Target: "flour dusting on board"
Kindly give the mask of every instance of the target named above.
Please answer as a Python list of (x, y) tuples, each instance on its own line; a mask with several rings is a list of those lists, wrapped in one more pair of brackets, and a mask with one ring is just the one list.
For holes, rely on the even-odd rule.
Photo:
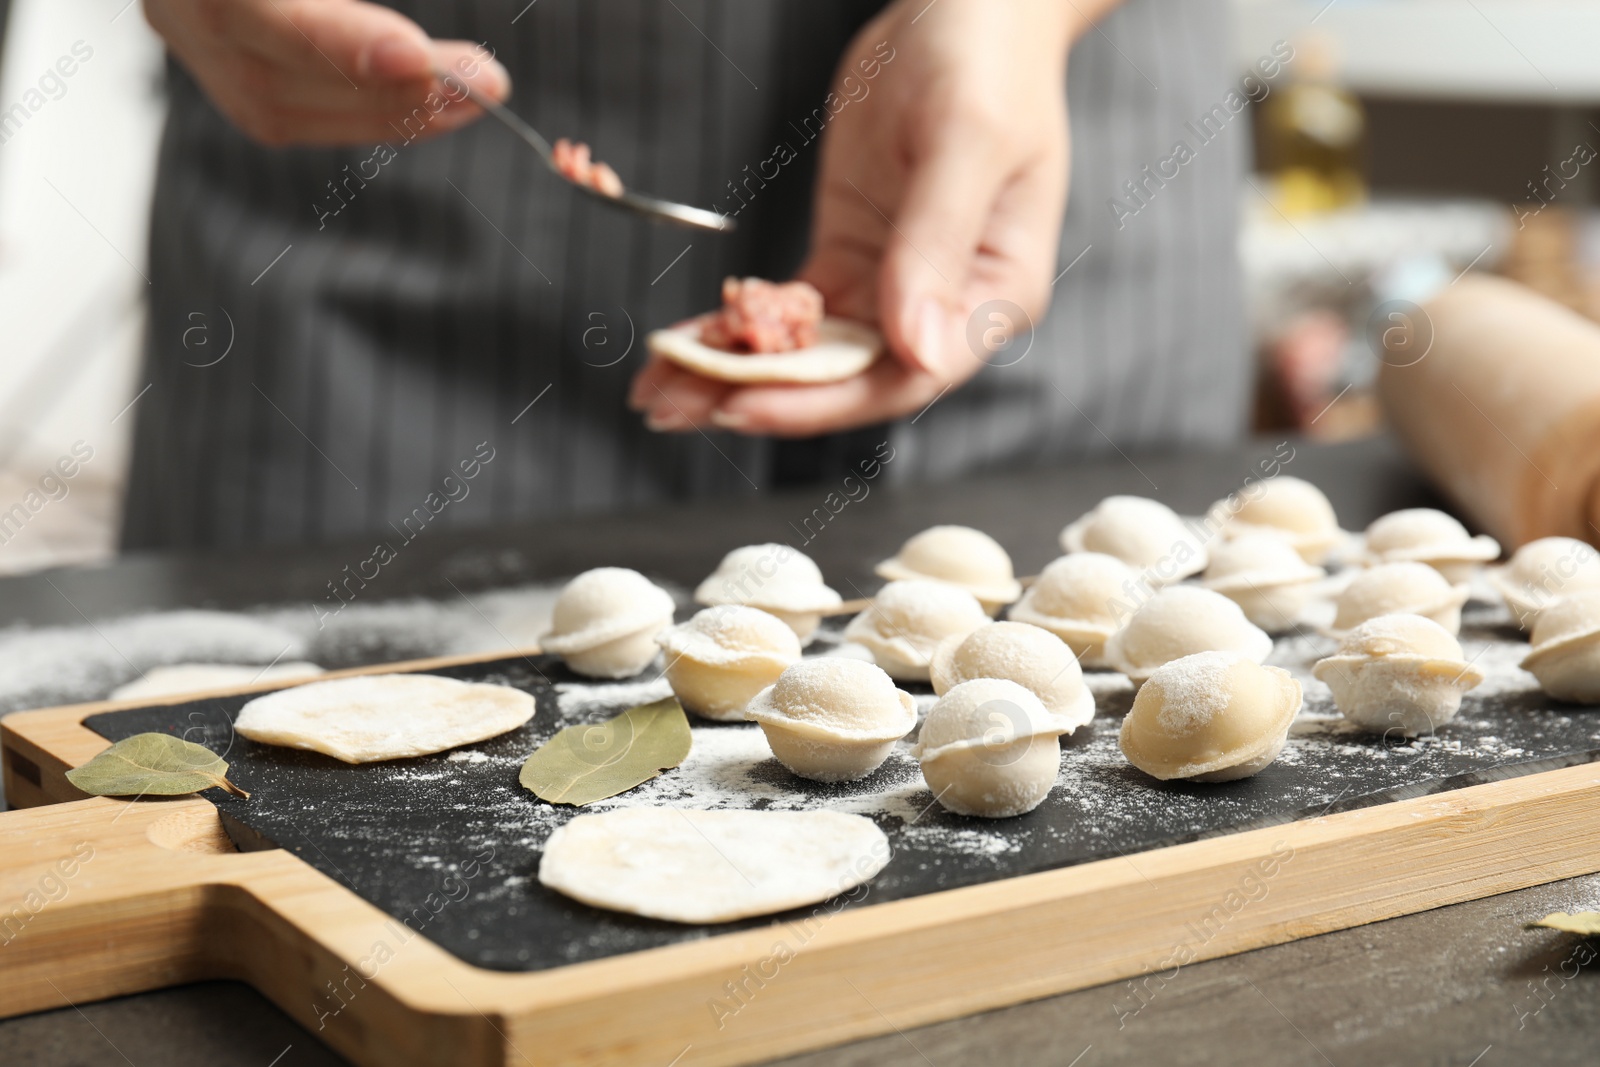
[[(1518, 665), (1528, 646), (1502, 609), (1480, 595), (1465, 612), (1462, 646), (1487, 680), (1465, 696), (1460, 715), (1435, 735), (1408, 741), (1365, 733), (1342, 718), (1310, 668), (1337, 645), (1311, 625), (1278, 639), (1269, 662), (1288, 670), (1304, 687), (1305, 703), (1279, 759), (1252, 778), (1219, 784), (1156, 781), (1130, 766), (1118, 747), (1119, 724), (1133, 702), (1133, 687), (1122, 675), (1089, 671), (1085, 680), (1097, 703), (1095, 720), (1064, 738), (1057, 784), (1036, 810), (1016, 818), (991, 821), (954, 815), (935, 803), (904, 740), (877, 771), (860, 781), (828, 786), (799, 779), (774, 760), (757, 725), (693, 720), (691, 752), (681, 765), (620, 796), (580, 809), (542, 802), (518, 784), (518, 770), (527, 756), (562, 727), (602, 721), (669, 693), (658, 667), (633, 680), (599, 683), (580, 680), (549, 660), (518, 656), (431, 672), (465, 680), (513, 686), (534, 694), (540, 708), (533, 722), (515, 732), (445, 754), (359, 767), (335, 766), (325, 757), (239, 742), (229, 750), (230, 775), (254, 793), (248, 804), (225, 796), (216, 801), (223, 814), (344, 884), (404, 923), (428, 900), (451, 900), (423, 929), (430, 940), (477, 966), (528, 972), (694, 940), (726, 929), (651, 923), (588, 909), (548, 891), (535, 878), (548, 835), (581, 812), (639, 806), (843, 811), (871, 818), (889, 838), (893, 855), (859, 903), (869, 905), (1101, 860), (1113, 862), (1151, 849), (1592, 759), (1600, 750), (1600, 712), (1550, 700)], [(225, 730), (240, 704), (230, 699), (94, 716), (87, 725), (112, 740), (147, 730), (186, 730), (195, 715), (216, 717)], [(811, 654), (856, 655), (860, 650), (839, 640), (840, 621), (830, 619)], [(927, 686), (907, 685), (923, 713), (933, 700)]]
[[(881, 769), (863, 781), (831, 787), (820, 796), (817, 785), (797, 779), (774, 761), (761, 731), (753, 725), (710, 724), (691, 716), (694, 747), (682, 765), (633, 790), (590, 806), (587, 810), (642, 806), (803, 810), (822, 807), (896, 821), (903, 827), (896, 838), (936, 852), (1002, 860), (1033, 837), (1057, 833), (1026, 820), (985, 820), (953, 818), (937, 808), (909, 751), (914, 736), (899, 744)], [(1280, 637), (1268, 662), (1287, 669), (1304, 687), (1305, 702), (1276, 766), (1295, 775), (1311, 774), (1303, 783), (1308, 804), (1324, 805), (1314, 787), (1357, 788), (1361, 776), (1328, 763), (1426, 764), (1431, 755), (1480, 754), (1495, 763), (1514, 762), (1529, 752), (1485, 730), (1490, 720), (1472, 714), (1487, 701), (1501, 702), (1509, 695), (1538, 691), (1536, 681), (1519, 666), (1527, 644), (1512, 638), (1504, 608), (1474, 602), (1462, 640), (1467, 656), (1486, 675), (1484, 685), (1468, 694), (1457, 726), (1406, 743), (1382, 742), (1341, 718), (1326, 686), (1310, 675), (1311, 665), (1337, 648), (1337, 641), (1306, 629)], [(1075, 808), (1080, 830), (1102, 828), (1109, 840), (1129, 814), (1159, 822), (1172, 805), (1171, 795), (1131, 770), (1120, 750), (1117, 727), (1133, 698), (1133, 686), (1122, 674), (1090, 670), (1084, 677), (1097, 702), (1097, 723), (1063, 740), (1064, 756), (1052, 800)], [(595, 721), (671, 694), (664, 677), (616, 683), (560, 682), (555, 686), (563, 723)], [(543, 815), (529, 820), (529, 842), (536, 845), (573, 814), (573, 809), (536, 805)], [(820, 646), (833, 654), (852, 649), (826, 632)], [(914, 693), (919, 713), (924, 716), (936, 697), (927, 691)], [(1107, 780), (1131, 777), (1136, 787), (1107, 791)], [(1102, 827), (1094, 826), (1101, 811), (1107, 812)]]

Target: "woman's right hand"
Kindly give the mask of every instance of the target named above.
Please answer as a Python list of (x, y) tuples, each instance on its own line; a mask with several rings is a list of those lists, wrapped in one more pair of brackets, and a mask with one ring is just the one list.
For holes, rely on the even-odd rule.
[[(510, 77), (483, 46), (466, 41), (433, 41), (417, 24), (387, 7), (353, 0), (143, 0), (147, 19), (220, 110), (251, 138), (268, 145), (368, 143), (396, 138), (401, 120), (413, 118), (407, 133), (439, 134), (464, 126), (482, 115), (480, 109), (461, 98), (459, 87), (451, 100), (434, 72), (444, 70), (499, 101), (510, 93)], [(419, 108), (426, 123), (414, 118)]]

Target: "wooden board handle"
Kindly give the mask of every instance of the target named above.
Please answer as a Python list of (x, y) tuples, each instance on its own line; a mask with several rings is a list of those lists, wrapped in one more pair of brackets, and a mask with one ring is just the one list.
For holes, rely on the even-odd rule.
[(206, 859), (234, 851), (210, 803), (197, 799), (135, 804), (98, 798), (0, 814), (0, 1017), (213, 977), (198, 898), (205, 891)]
[[(246, 980), (300, 1023), (345, 1055), (368, 1064), (504, 1065), (509, 1062), (503, 1037), (448, 982), (471, 970), (419, 936), (370, 984), (353, 969), (375, 942), (399, 928), (387, 916), (283, 850), (238, 853), (226, 835), (214, 806), (200, 798), (132, 802), (95, 798), (0, 813), (0, 1018), (213, 978)], [(411, 1012), (430, 1016), (423, 1035), (399, 1022)], [(391, 975), (411, 993), (408, 1008), (387, 984)]]

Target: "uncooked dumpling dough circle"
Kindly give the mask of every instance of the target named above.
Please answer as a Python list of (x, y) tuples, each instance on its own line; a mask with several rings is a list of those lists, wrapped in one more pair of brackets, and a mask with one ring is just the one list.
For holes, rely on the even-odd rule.
[(646, 340), (651, 352), (701, 376), (726, 382), (819, 384), (845, 380), (864, 372), (883, 352), (883, 338), (875, 329), (862, 323), (829, 316), (819, 322), (817, 343), (806, 348), (783, 352), (759, 353), (737, 353), (711, 347), (698, 340), (702, 323), (699, 317), (666, 329), (653, 331)]
[(627, 808), (578, 816), (554, 832), (546, 844), (537, 877), (544, 886), (596, 907), (681, 923), (718, 923), (777, 912), (825, 901), (873, 878), (891, 856), (888, 840), (879, 828), (863, 816), (827, 811), (802, 812)]
[(492, 738), (522, 726), (533, 718), (536, 708), (533, 696), (506, 686), (466, 682), (425, 674), (384, 674), (309, 683), (256, 698), (245, 705), (234, 724), (238, 734), (260, 743), (317, 751), (349, 763), (363, 763), (425, 755)]

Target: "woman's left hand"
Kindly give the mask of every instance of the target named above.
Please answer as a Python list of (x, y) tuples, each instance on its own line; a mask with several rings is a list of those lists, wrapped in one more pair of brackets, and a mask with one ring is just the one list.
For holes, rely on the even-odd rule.
[[(655, 430), (675, 432), (709, 425), (755, 435), (809, 436), (873, 424), (916, 413), (977, 372), (988, 352), (968, 341), (968, 321), (987, 300), (1007, 300), (1035, 320), (1047, 309), (1067, 191), (1069, 146), (1065, 93), (1066, 54), (1072, 40), (1087, 27), (1083, 12), (1097, 13), (1112, 5), (1106, 0), (1074, 4), (1061, 0), (899, 0), (861, 31), (843, 57), (835, 90), (843, 104), (824, 134), (809, 255), (798, 276), (823, 292), (829, 313), (876, 324), (885, 334), (890, 353), (859, 377), (825, 385), (735, 386), (703, 378), (654, 357), (634, 379), (629, 402)], [(881, 68), (873, 80), (862, 77), (874, 62)]]

